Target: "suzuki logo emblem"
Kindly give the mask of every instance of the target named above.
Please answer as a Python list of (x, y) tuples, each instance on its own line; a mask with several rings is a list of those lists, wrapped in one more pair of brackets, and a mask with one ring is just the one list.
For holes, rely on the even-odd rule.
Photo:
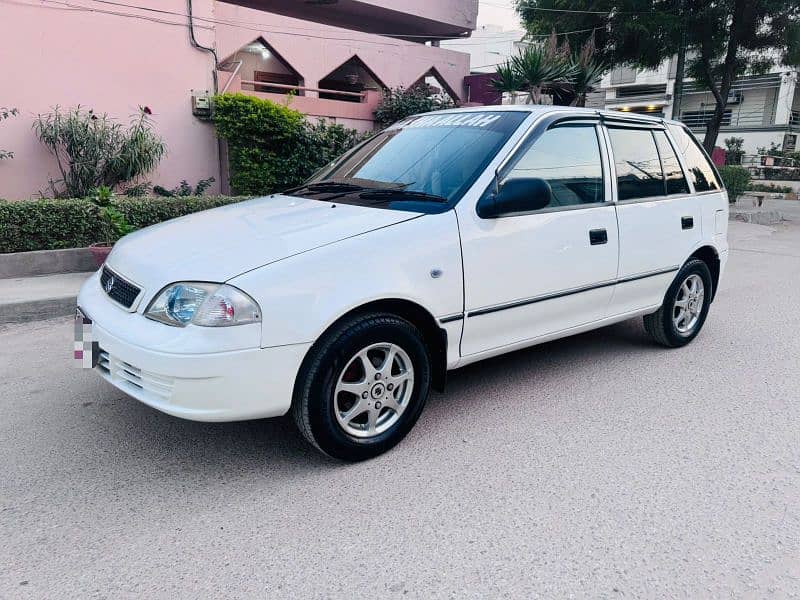
[(113, 275), (109, 277), (104, 286), (104, 291), (105, 289), (106, 293), (110, 293), (115, 283), (115, 279)]

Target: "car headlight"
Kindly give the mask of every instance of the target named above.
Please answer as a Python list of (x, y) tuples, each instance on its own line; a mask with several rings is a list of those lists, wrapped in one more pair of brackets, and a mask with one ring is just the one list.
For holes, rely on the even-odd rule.
[(146, 317), (174, 326), (183, 327), (190, 323), (200, 326), (213, 327), (222, 327), (261, 322), (261, 313), (258, 304), (249, 296), (237, 288), (225, 284), (198, 282), (178, 282), (170, 285), (163, 289), (150, 304), (145, 313)]

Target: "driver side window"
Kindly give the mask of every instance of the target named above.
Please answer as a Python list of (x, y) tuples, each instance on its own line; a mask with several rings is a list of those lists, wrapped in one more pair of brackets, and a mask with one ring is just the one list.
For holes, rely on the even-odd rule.
[(504, 180), (523, 178), (540, 178), (548, 183), (552, 191), (551, 207), (562, 207), (605, 202), (604, 193), (602, 161), (596, 127), (592, 124), (570, 124), (556, 127), (545, 132), (531, 146), (524, 150)]

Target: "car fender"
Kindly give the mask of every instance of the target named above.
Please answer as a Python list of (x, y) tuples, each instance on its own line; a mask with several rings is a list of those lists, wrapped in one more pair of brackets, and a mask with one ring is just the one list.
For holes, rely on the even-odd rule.
[(463, 312), (463, 274), (457, 221), (453, 210), (438, 214), (430, 214), (362, 234), (273, 263), (235, 277), (229, 282), (248, 293), (259, 303), (262, 313), (262, 347), (268, 347), (313, 342), (332, 324), (342, 316), (362, 305), (385, 299), (407, 300), (425, 308), (435, 319)]

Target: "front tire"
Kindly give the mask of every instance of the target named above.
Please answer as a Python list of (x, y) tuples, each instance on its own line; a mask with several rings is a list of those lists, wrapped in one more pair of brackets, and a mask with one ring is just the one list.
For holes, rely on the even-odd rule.
[(709, 269), (704, 261), (697, 259), (691, 259), (681, 269), (666, 293), (663, 304), (655, 313), (644, 316), (645, 329), (656, 342), (667, 347), (674, 348), (686, 345), (698, 335), (706, 319), (713, 294), (713, 280)]
[(295, 422), (306, 439), (324, 453), (332, 457), (348, 461), (366, 460), (389, 450), (403, 439), (417, 421), (429, 394), (431, 377), (430, 354), (421, 334), (414, 325), (399, 317), (384, 313), (371, 313), (350, 318), (335, 327), (315, 344), (300, 371), (295, 388), (292, 411)]

